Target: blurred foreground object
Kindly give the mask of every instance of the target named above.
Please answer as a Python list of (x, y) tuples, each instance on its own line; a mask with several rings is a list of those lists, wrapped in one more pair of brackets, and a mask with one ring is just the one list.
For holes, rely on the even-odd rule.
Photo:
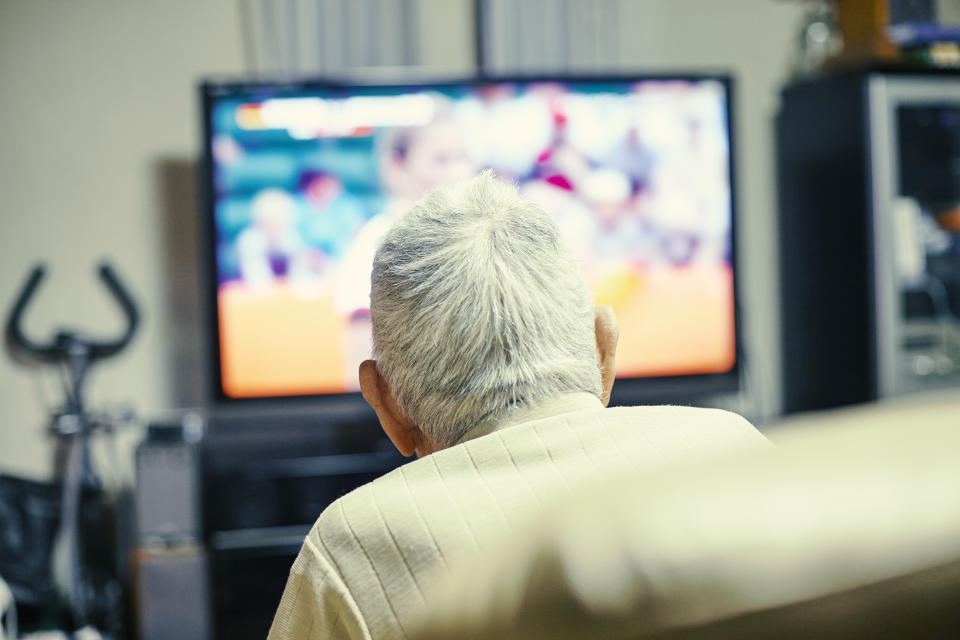
[(953, 392), (805, 418), (772, 434), (777, 447), (719, 457), (710, 462), (629, 473), (573, 496), (532, 527), (452, 570), (452, 579), (436, 583), (431, 616), (417, 638), (737, 638), (956, 637), (960, 629), (960, 445), (960, 393)]

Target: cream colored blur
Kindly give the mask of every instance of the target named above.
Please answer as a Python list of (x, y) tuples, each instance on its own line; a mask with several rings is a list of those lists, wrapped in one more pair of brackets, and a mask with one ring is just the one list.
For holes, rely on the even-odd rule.
[(593, 638), (700, 637), (909, 637), (960, 629), (955, 599), (960, 595), (960, 394), (955, 393), (801, 419), (771, 437), (778, 446), (650, 471), (640, 468), (604, 480), (556, 503), (554, 511), (526, 530), (452, 570), (453, 577), (440, 579), (428, 593), (434, 603), (417, 638), (582, 639)]

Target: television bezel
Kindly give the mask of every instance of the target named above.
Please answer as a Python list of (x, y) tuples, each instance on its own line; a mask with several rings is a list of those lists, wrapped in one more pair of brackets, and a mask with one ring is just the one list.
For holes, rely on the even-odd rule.
[(200, 176), (201, 260), (205, 345), (208, 376), (207, 398), (212, 407), (235, 408), (247, 406), (260, 408), (323, 405), (326, 410), (367, 411), (359, 391), (281, 396), (231, 397), (224, 392), (222, 383), (216, 242), (214, 167), (212, 151), (212, 108), (215, 101), (225, 96), (262, 91), (266, 95), (322, 90), (345, 91), (358, 88), (397, 89), (437, 88), (463, 86), (481, 87), (498, 84), (565, 83), (634, 83), (647, 81), (718, 82), (724, 86), (725, 101), (730, 209), (730, 263), (732, 272), (735, 362), (729, 371), (712, 373), (617, 378), (611, 396), (611, 407), (646, 403), (693, 402), (701, 398), (740, 391), (743, 360), (738, 251), (738, 185), (736, 164), (734, 76), (727, 72), (686, 72), (672, 73), (663, 71), (613, 74), (545, 74), (496, 76), (485, 74), (465, 77), (436, 79), (415, 77), (400, 82), (339, 77), (292, 79), (248, 79), (208, 80), (200, 83), (203, 130)]

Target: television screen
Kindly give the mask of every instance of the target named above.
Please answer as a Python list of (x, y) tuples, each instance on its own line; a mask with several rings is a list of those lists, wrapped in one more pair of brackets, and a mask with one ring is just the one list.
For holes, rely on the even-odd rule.
[(554, 219), (574, 251), (598, 303), (614, 307), (622, 327), (616, 369), (619, 378), (655, 378), (730, 373), (736, 366), (728, 84), (724, 79), (699, 77), (618, 80), (492, 81), (399, 86), (311, 84), (210, 84), (204, 85), (213, 262), (219, 395), (228, 398), (283, 397), (357, 391), (357, 367), (371, 352), (369, 298), (371, 265), (379, 242), (394, 221), (430, 188), (470, 177), (485, 167), (512, 183)]

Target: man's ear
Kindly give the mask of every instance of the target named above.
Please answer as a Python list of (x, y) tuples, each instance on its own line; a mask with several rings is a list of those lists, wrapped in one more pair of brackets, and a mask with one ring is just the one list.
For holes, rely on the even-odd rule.
[(388, 384), (379, 373), (375, 361), (368, 359), (361, 363), (359, 369), (359, 378), (361, 390), (363, 397), (376, 413), (383, 430), (401, 454), (408, 457), (416, 453), (420, 442), (420, 432), (416, 425), (401, 411), (394, 398)]
[(619, 337), (619, 327), (613, 309), (606, 305), (597, 305), (595, 309), (595, 332), (599, 365), (601, 366), (603, 392), (601, 398), (603, 405), (608, 407), (610, 396), (616, 373), (616, 350)]

